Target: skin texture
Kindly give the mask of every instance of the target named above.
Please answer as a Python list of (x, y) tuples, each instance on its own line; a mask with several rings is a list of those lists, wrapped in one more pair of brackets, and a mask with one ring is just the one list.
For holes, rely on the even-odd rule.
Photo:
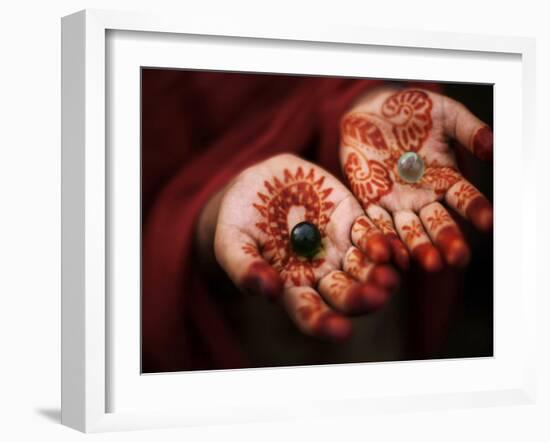
[[(453, 151), (449, 146), (449, 139), (455, 139), (481, 160), (492, 160), (493, 138), (491, 130), (459, 103), (445, 96), (421, 89), (402, 89), (382, 87), (366, 95), (342, 118), (340, 160), (351, 190), (360, 202), (370, 220), (390, 242), (394, 260), (399, 267), (406, 268), (410, 255), (427, 271), (439, 271), (445, 263), (462, 268), (470, 260), (470, 251), (457, 225), (440, 201), (445, 201), (448, 206), (470, 221), (480, 230), (488, 231), (492, 228), (493, 210), (488, 200), (459, 173)], [(414, 152), (422, 158), (425, 168), (422, 178), (414, 183), (406, 183), (397, 172), (397, 161), (405, 152)]]
[[(397, 273), (386, 262), (391, 258), (391, 248), (385, 237), (364, 214), (360, 204), (346, 187), (330, 174), (317, 166), (290, 154), (276, 156), (243, 171), (228, 185), (223, 194), (214, 198), (219, 201), (217, 210), (209, 209), (205, 211), (209, 219), (202, 219), (201, 223), (213, 223), (215, 258), (235, 284), (247, 292), (264, 296), (281, 303), (300, 330), (309, 335), (332, 340), (343, 340), (351, 335), (351, 324), (347, 316), (372, 312), (383, 306), (398, 283)], [(322, 236), (322, 247), (316, 255), (310, 258), (299, 257), (291, 248), (290, 233), (294, 225), (306, 220), (316, 225)]]

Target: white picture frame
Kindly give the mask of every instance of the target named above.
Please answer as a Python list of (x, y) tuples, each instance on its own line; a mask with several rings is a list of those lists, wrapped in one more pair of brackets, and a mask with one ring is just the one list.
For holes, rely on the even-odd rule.
[[(356, 415), (383, 410), (390, 412), (413, 409), (461, 407), (533, 402), (536, 395), (534, 342), (536, 308), (535, 265), (527, 265), (526, 256), (535, 256), (535, 230), (526, 227), (534, 218), (536, 192), (524, 190), (535, 188), (531, 171), (534, 148), (535, 76), (535, 42), (527, 38), (380, 30), (339, 26), (293, 26), (266, 22), (216, 22), (188, 17), (165, 17), (146, 14), (92, 10), (87, 10), (62, 18), (62, 416), (62, 423), (84, 432), (147, 428), (332, 415)], [(294, 399), (256, 402), (254, 394), (269, 375), (276, 384), (282, 380), (309, 392), (307, 382), (301, 375), (304, 368), (226, 371), (214, 373), (192, 374), (196, 391), (187, 383), (188, 396), (198, 397), (205, 384), (215, 382), (227, 396), (215, 402), (205, 396), (203, 406), (164, 406), (162, 394), (155, 396), (155, 408), (113, 409), (110, 396), (113, 389), (119, 388), (119, 395), (128, 395), (126, 402), (133, 402), (130, 391), (143, 387), (143, 397), (150, 402), (153, 396), (178, 383), (178, 375), (160, 375), (151, 380), (135, 370), (135, 361), (115, 377), (123, 389), (112, 383), (113, 373), (129, 358), (117, 354), (112, 318), (108, 270), (111, 236), (117, 229), (107, 229), (110, 213), (118, 200), (110, 194), (109, 179), (110, 158), (106, 122), (111, 117), (108, 111), (107, 82), (118, 75), (108, 69), (117, 53), (109, 52), (108, 33), (138, 33), (145, 38), (157, 36), (195, 36), (244, 39), (256, 45), (268, 40), (289, 47), (300, 45), (333, 45), (332, 49), (373, 47), (379, 49), (401, 48), (401, 56), (415, 49), (429, 50), (434, 58), (452, 53), (469, 53), (482, 64), (485, 53), (512, 57), (522, 84), (515, 101), (521, 108), (513, 111), (522, 118), (519, 127), (509, 128), (511, 140), (518, 140), (524, 178), (523, 186), (515, 190), (523, 209), (515, 227), (520, 229), (521, 239), (514, 247), (520, 257), (521, 268), (514, 286), (520, 290), (516, 300), (520, 313), (515, 319), (521, 329), (522, 348), (514, 363), (508, 357), (516, 347), (504, 350), (488, 361), (419, 362), (413, 365), (381, 364), (318, 367), (308, 373), (330, 378), (345, 370), (346, 377), (358, 377), (364, 370), (402, 373), (405, 369), (413, 376), (432, 378), (442, 373), (466, 373), (461, 390), (448, 390), (445, 380), (423, 393), (402, 390), (398, 382), (392, 392), (386, 387), (369, 395), (360, 389), (352, 396), (344, 385), (341, 392), (331, 391), (298, 404)], [(506, 210), (505, 201), (496, 199), (496, 220)], [(134, 50), (129, 49), (128, 66), (139, 66)], [(501, 162), (504, 171), (513, 161), (497, 154), (495, 162)], [(231, 383), (244, 388), (238, 398), (230, 388)], [(485, 388), (483, 382), (491, 376), (499, 381)], [(135, 332), (135, 317), (128, 319), (128, 330)], [(496, 280), (495, 291), (500, 287), (505, 298), (505, 287)], [(506, 313), (501, 313), (494, 319), (506, 321)], [(499, 230), (495, 227), (495, 241), (498, 245)], [(499, 131), (495, 130), (495, 141), (499, 143)], [(232, 413), (222, 412), (229, 404)], [(502, 105), (496, 100), (496, 114)], [(215, 67), (205, 62), (202, 68)], [(238, 70), (238, 63), (230, 67)], [(502, 376), (495, 375), (496, 368)]]

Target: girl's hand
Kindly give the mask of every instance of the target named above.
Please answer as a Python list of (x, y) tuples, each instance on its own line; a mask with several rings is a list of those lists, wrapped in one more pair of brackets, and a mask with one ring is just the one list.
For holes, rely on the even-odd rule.
[[(441, 269), (444, 260), (450, 265), (460, 267), (466, 265), (470, 257), (470, 251), (457, 225), (443, 206), (441, 200), (480, 229), (486, 232), (492, 228), (493, 212), (491, 204), (476, 188), (463, 177), (457, 167), (454, 151), (448, 145), (449, 138), (457, 140), (482, 160), (492, 160), (493, 136), (491, 130), (462, 105), (446, 96), (420, 89), (400, 89), (384, 87), (367, 94), (342, 120), (340, 157), (342, 166), (353, 193), (361, 203), (370, 219), (386, 236), (391, 243), (396, 262), (402, 267), (407, 267), (407, 250), (428, 272)], [(408, 182), (398, 170), (398, 162), (403, 155), (410, 152), (417, 154), (423, 162), (424, 170), (418, 181)]]
[[(383, 264), (391, 258), (391, 251), (383, 235), (369, 221), (360, 205), (347, 188), (334, 177), (319, 167), (291, 154), (282, 154), (244, 170), (229, 184), (220, 200), (215, 226), (214, 251), (218, 262), (235, 284), (246, 291), (281, 300), (291, 318), (304, 333), (335, 340), (348, 338), (352, 325), (346, 315), (369, 313), (382, 306), (398, 282), (398, 276), (390, 266)], [(309, 256), (299, 256), (290, 240), (292, 229), (303, 220), (317, 226), (321, 241)]]

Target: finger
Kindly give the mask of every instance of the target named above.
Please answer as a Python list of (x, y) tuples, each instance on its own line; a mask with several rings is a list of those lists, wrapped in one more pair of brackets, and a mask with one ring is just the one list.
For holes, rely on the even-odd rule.
[(388, 290), (372, 283), (359, 283), (352, 278), (349, 274), (341, 271), (332, 271), (319, 281), (319, 291), (325, 300), (336, 309), (346, 314), (357, 314), (371, 312), (379, 308), (386, 303), (390, 293)]
[(310, 287), (304, 286), (287, 288), (283, 295), (283, 303), (290, 317), (302, 332), (309, 335), (338, 341), (346, 339), (350, 337), (352, 330), (351, 322), (348, 319), (332, 310), (315, 290)]
[(366, 216), (362, 215), (356, 219), (353, 225), (352, 224), (351, 235), (352, 243), (364, 252), (372, 261), (380, 263), (388, 262), (391, 257), (391, 250), (389, 242), (380, 229)]
[(447, 135), (457, 140), (464, 146), (482, 160), (491, 160), (493, 156), (493, 134), (490, 128), (475, 116), (462, 104), (448, 97), (444, 97), (444, 128)]
[(371, 204), (366, 210), (367, 214), (375, 225), (385, 234), (391, 249), (394, 261), (398, 267), (404, 270), (408, 269), (409, 263), (409, 255), (405, 246), (399, 238), (394, 226), (393, 221), (389, 213), (379, 206)]
[(422, 221), (430, 237), (442, 253), (448, 264), (458, 267), (463, 267), (469, 262), (470, 256), (470, 251), (458, 226), (439, 202), (434, 202), (422, 208), (419, 214)]
[(265, 295), (268, 299), (274, 299), (280, 296), (282, 292), (283, 286), (279, 273), (262, 258), (260, 253), (254, 240), (248, 235), (231, 226), (219, 226), (216, 232), (215, 241), (215, 252), (217, 260), (233, 282), (239, 287), (249, 293)]
[(493, 209), (491, 203), (470, 183), (463, 178), (448, 189), (445, 197), (448, 204), (464, 217), (470, 220), (476, 228), (483, 231), (487, 231), (491, 230), (493, 223)]
[(364, 282), (372, 283), (390, 291), (394, 290), (397, 286), (399, 282), (399, 277), (393, 268), (387, 265), (379, 265), (369, 261), (366, 255), (357, 248), (351, 246), (344, 257), (343, 264), (343, 270), (359, 282)]
[(420, 219), (413, 212), (407, 211), (402, 211), (395, 214), (394, 219), (397, 230), (401, 238), (407, 247), (414, 259), (426, 270), (432, 272), (438, 271), (442, 268), (443, 262), (440, 253), (431, 242), (421, 223)]

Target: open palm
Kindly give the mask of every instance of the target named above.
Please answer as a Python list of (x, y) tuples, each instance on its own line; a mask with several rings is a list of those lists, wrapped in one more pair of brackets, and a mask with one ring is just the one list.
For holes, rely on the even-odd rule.
[[(448, 144), (449, 137), (457, 140), (481, 159), (487, 160), (492, 158), (493, 139), (491, 130), (458, 102), (439, 94), (420, 89), (400, 89), (385, 87), (370, 93), (342, 119), (340, 157), (342, 166), (353, 193), (361, 203), (370, 219), (389, 238), (397, 262), (404, 268), (407, 263), (405, 256), (407, 250), (425, 269), (434, 271), (440, 269), (443, 263), (442, 255), (449, 265), (464, 266), (469, 260), (469, 249), (458, 227), (440, 201), (444, 200), (451, 207), (481, 230), (489, 230), (492, 226), (492, 207), (486, 198), (459, 173), (453, 151)], [(424, 171), (420, 179), (412, 183), (404, 180), (398, 172), (397, 164), (401, 154), (414, 151), (423, 161)]]
[[(228, 187), (221, 201), (216, 227), (214, 247), (217, 260), (236, 285), (248, 291), (262, 294), (269, 298), (281, 298), (290, 316), (302, 331), (308, 334), (335, 339), (345, 339), (351, 333), (350, 323), (345, 315), (367, 313), (382, 306), (397, 283), (397, 275), (391, 267), (381, 264), (390, 260), (391, 252), (383, 235), (375, 229), (350, 191), (334, 177), (319, 167), (290, 154), (283, 154), (262, 162), (240, 173)], [(290, 233), (295, 225), (303, 221), (315, 224), (321, 235), (321, 247), (313, 257), (305, 258), (295, 253), (290, 241)]]

